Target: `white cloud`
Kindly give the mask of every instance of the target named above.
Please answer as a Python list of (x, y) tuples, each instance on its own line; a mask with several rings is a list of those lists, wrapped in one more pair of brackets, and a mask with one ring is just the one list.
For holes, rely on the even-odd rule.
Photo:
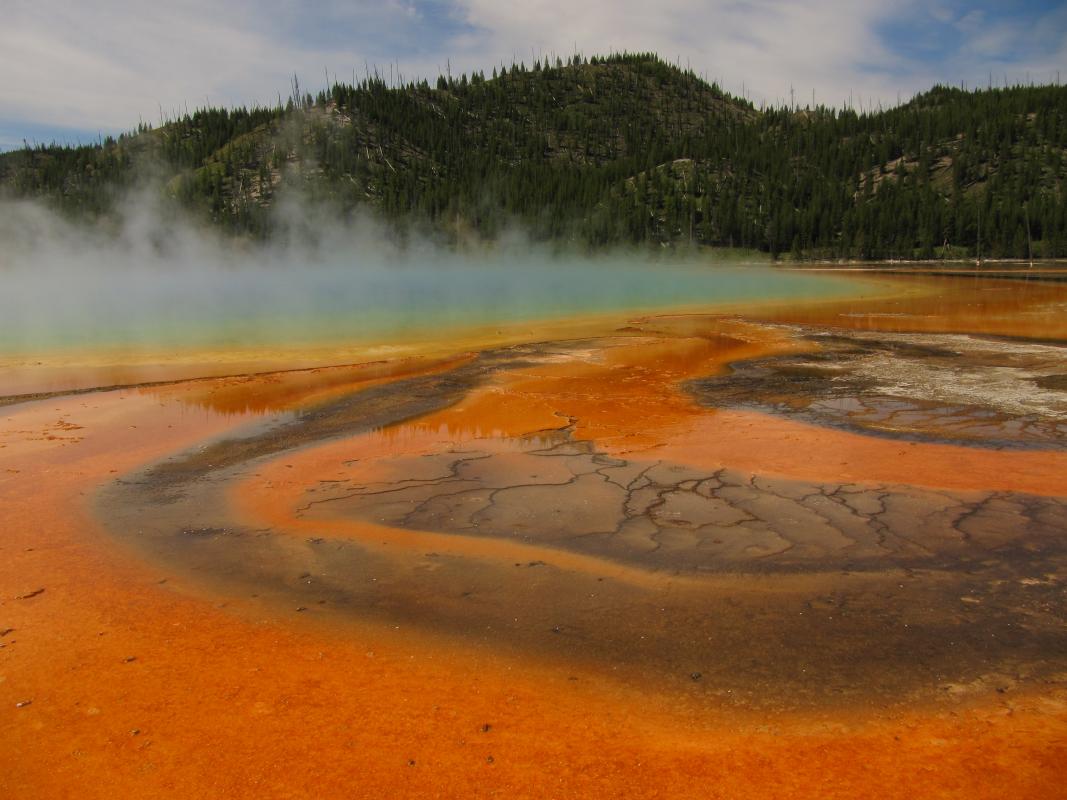
[(610, 50), (654, 50), (671, 62), (676, 59), (713, 79), (721, 79), (725, 88), (739, 92), (743, 86), (757, 100), (788, 99), (791, 85), (797, 92), (798, 102), (815, 88), (819, 102), (838, 103), (848, 98), (850, 90), (870, 96), (884, 95), (899, 88), (889, 79), (898, 62), (877, 38), (874, 27), (890, 13), (899, 13), (899, 5), (891, 12), (878, 0), (795, 2), (788, 0), (761, 0), (752, 3), (667, 0), (654, 4), (641, 0), (596, 1), (576, 4), (567, 0), (529, 0), (521, 4), (503, 4), (490, 0), (459, 0), (468, 22), (483, 31), (482, 48), (508, 61), (512, 54), (529, 59), (530, 49), (568, 54), (576, 48), (588, 54)]
[[(312, 30), (298, 38), (292, 32), (311, 15), (289, 0), (217, 3), (206, 0), (176, 0), (172, 2), (132, 2), (128, 0), (102, 0), (92, 3), (70, 3), (57, 0), (15, 0), (0, 31), (0, 74), (4, 74), (4, 89), (0, 99), (0, 118), (82, 129), (122, 130), (136, 125), (139, 118), (154, 122), (161, 108), (167, 114), (207, 103), (269, 103), (287, 94), (291, 75), (297, 72), (308, 85), (322, 86), (324, 68), (349, 70), (366, 55), (346, 46), (316, 46)], [(332, 19), (346, 22), (366, 40), (374, 34), (361, 26), (368, 22), (380, 29), (411, 18), (411, 3), (396, 3), (361, 13), (351, 4), (338, 4)], [(330, 31), (333, 42), (342, 38)], [(329, 5), (319, 4), (317, 14)]]
[(980, 9), (972, 9), (966, 13), (954, 23), (961, 31), (972, 32), (980, 30), (985, 20), (985, 12)]
[(993, 21), (988, 14), (978, 20), (983, 24), (974, 24), (969, 12), (957, 23), (960, 36), (939, 68), (951, 84), (963, 80), (970, 86), (981, 86), (991, 79), (999, 86), (1006, 80), (1009, 84), (1026, 82), (1028, 78), (1036, 83), (1054, 81), (1067, 63), (1067, 6), (1046, 12), (1036, 17), (1006, 16)]
[[(493, 0), (327, 0), (311, 4), (290, 0), (204, 0), (63, 2), (59, 0), (7, 0), (0, 36), (0, 114), (9, 138), (18, 138), (16, 120), (26, 129), (48, 127), (115, 132), (175, 111), (205, 104), (270, 103), (287, 94), (291, 75), (296, 72), (305, 86), (316, 89), (324, 83), (323, 68), (343, 79), (363, 72), (364, 61), (386, 65), (397, 60), (406, 77), (433, 77), (449, 63), (454, 73), (548, 54), (603, 53), (611, 50), (652, 51), (697, 71), (737, 94), (743, 90), (758, 103), (788, 101), (791, 87), (799, 104), (809, 102), (814, 88), (817, 102), (840, 105), (849, 99), (888, 104), (937, 82), (983, 82), (990, 70), (1020, 78), (1027, 70), (1044, 80), (1067, 60), (1064, 11), (1051, 12), (1040, 28), (1012, 21), (973, 27), (945, 2), (924, 10), (917, 0), (901, 0), (891, 5), (878, 0), (754, 0), (662, 0), (654, 5), (646, 0), (526, 0), (520, 4)], [(924, 19), (956, 33), (940, 62), (910, 63), (888, 45), (879, 27), (903, 19)], [(1060, 37), (1034, 57), (1033, 35)]]
[(955, 15), (951, 8), (940, 4), (936, 4), (928, 8), (928, 13), (935, 19), (943, 23), (949, 23), (954, 19)]

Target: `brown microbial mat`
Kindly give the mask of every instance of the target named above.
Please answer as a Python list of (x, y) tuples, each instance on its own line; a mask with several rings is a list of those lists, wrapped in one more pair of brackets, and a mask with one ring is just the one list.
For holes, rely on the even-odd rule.
[(688, 384), (694, 395), (709, 406), (760, 409), (843, 429), (916, 441), (946, 441), (1000, 448), (1067, 449), (1067, 362), (1063, 346), (949, 334), (916, 334), (795, 329), (797, 335), (815, 346), (815, 351), (732, 364), (730, 374), (699, 379)]
[(9, 405), (0, 414), (0, 643), (0, 750), (7, 753), (0, 788), (15, 796), (878, 797), (1061, 797), (1067, 743), (1067, 286), (1056, 281), (892, 274), (881, 297), (745, 312), (665, 315), (562, 328), (557, 335), (390, 362), (173, 383)]

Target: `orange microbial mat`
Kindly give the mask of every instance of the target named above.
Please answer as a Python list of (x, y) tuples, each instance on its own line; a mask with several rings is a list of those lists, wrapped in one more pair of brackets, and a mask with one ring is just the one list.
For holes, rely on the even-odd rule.
[(264, 352), (146, 364), (47, 362), (11, 367), (0, 404), (0, 797), (425, 798), (1063, 798), (1067, 776), (1067, 285), (1053, 269), (1032, 278), (863, 273), (854, 298), (577, 319), (463, 335), (400, 351)]

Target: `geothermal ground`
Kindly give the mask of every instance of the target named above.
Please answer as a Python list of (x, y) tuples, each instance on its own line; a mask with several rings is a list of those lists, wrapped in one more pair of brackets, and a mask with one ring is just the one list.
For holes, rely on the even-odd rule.
[(274, 368), (246, 375), (188, 380), (190, 367), (153, 372), (154, 385), (96, 391), (66, 366), (68, 389), (33, 385), (33, 371), (20, 366), (19, 391), (0, 412), (0, 739), (0, 789), (13, 796), (307, 796), (960, 797), (1062, 797), (1067, 741), (1067, 283), (1042, 279), (880, 274), (870, 297), (552, 323), (530, 334), (456, 338), (416, 353), (341, 366)]

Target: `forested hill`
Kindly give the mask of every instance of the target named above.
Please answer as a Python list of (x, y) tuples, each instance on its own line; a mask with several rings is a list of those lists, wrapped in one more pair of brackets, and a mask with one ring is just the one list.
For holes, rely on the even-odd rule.
[(0, 191), (11, 197), (42, 197), (75, 215), (105, 216), (130, 187), (151, 179), (171, 198), (236, 234), (269, 238), (274, 223), (271, 208), (287, 195), (340, 210), (371, 209), (402, 231), (425, 228), (449, 237), (491, 238), (517, 224), (537, 239), (574, 242), (591, 247), (622, 244), (743, 246), (798, 257), (898, 258), (960, 256), (1025, 257), (1067, 256), (1067, 87), (1046, 86), (968, 91), (938, 87), (894, 109), (865, 113), (816, 107), (761, 109), (651, 55), (626, 55), (539, 63), (392, 87), (378, 76), (311, 95), (294, 86), (289, 102), (273, 108), (200, 110), (170, 122), (86, 147), (36, 146), (0, 155)]

